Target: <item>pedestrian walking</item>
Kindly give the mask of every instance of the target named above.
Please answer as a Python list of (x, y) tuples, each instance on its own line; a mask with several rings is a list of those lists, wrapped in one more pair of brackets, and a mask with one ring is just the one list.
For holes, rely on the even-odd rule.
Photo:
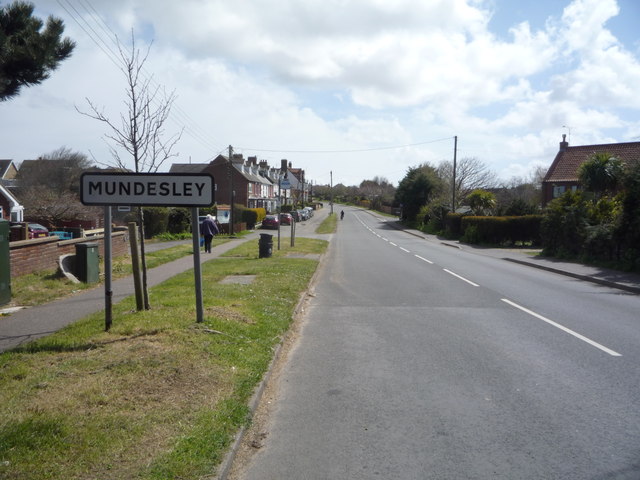
[(219, 229), (215, 221), (213, 216), (209, 214), (203, 221), (200, 228), (200, 231), (204, 238), (204, 249), (205, 253), (211, 253), (211, 248), (213, 237), (219, 233)]

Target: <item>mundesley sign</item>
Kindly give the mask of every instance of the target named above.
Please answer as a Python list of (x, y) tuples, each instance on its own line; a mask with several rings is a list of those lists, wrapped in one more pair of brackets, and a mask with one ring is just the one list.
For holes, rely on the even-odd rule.
[(120, 205), (204, 207), (211, 206), (214, 202), (214, 178), (209, 174), (139, 173), (103, 173), (93, 172), (82, 174), (81, 179), (80, 190), (81, 202), (85, 205), (95, 205), (116, 206)]

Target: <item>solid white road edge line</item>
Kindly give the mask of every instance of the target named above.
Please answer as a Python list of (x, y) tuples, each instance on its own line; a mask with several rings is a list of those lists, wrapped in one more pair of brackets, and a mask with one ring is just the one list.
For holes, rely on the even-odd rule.
[(602, 345), (576, 332), (553, 321), (528, 309), (517, 304), (507, 299), (502, 298), (502, 301), (553, 326), (591, 345), (612, 356), (618, 357), (623, 355)]
[(446, 272), (462, 280), (475, 287), (479, 287), (479, 285), (457, 274), (447, 269), (442, 269)]

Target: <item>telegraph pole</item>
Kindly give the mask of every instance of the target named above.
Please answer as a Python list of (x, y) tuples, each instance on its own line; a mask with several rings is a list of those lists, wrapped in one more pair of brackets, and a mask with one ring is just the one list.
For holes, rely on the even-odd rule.
[(332, 171), (330, 171), (330, 203), (331, 209), (330, 213), (332, 216), (333, 212), (333, 188)]
[(453, 164), (452, 187), (452, 213), (455, 213), (456, 207), (455, 208), (456, 196), (456, 168), (457, 146), (457, 136), (454, 136), (454, 149)]

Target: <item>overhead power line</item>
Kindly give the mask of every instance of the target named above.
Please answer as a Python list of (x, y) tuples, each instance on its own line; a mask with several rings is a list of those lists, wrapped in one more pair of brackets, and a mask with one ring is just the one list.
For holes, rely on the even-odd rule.
[[(72, 0), (57, 0), (57, 2), (88, 36), (119, 70), (124, 72), (120, 52), (122, 47), (117, 35), (95, 9), (89, 0), (77, 0), (75, 6)], [(209, 134), (188, 115), (178, 104), (174, 102), (171, 112), (171, 120), (197, 141), (208, 149), (214, 151), (223, 151), (220, 147), (211, 142)], [(158, 86), (152, 75), (143, 67), (143, 72), (154, 86)]]
[(398, 149), (429, 144), (453, 139), (455, 137), (447, 137), (443, 138), (415, 143), (389, 146), (375, 147), (359, 149), (328, 150), (298, 150), (276, 149), (255, 148), (245, 147), (237, 147), (241, 149), (258, 152), (281, 153), (316, 153), (320, 154), (339, 153), (356, 153), (373, 151), (390, 150)]

